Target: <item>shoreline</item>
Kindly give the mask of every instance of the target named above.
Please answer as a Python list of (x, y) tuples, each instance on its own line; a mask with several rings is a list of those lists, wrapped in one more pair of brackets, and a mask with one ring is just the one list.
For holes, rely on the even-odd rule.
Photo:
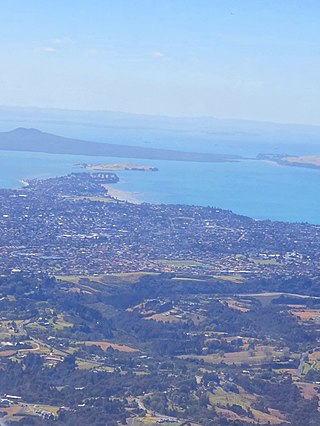
[(274, 154), (259, 154), (256, 158), (256, 160), (261, 161), (278, 164), (278, 165), (283, 166), (296, 167), (320, 170), (320, 156), (316, 155), (312, 156), (293, 156), (287, 155), (281, 156)]
[(282, 165), (292, 167), (298, 167), (311, 169), (315, 169), (320, 170), (320, 165), (311, 163), (303, 162), (296, 162), (294, 161), (282, 160), (281, 159), (276, 162), (280, 165)]
[(119, 201), (128, 202), (134, 204), (140, 204), (143, 202), (136, 197), (140, 194), (139, 193), (131, 192), (117, 189), (111, 186), (111, 184), (104, 184), (103, 187), (107, 190), (107, 194), (113, 198)]

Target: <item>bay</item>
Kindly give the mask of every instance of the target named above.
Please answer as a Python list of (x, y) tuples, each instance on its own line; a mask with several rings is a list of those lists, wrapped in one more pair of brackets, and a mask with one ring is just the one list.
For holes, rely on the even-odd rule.
[(74, 155), (54, 155), (50, 154), (2, 151), (0, 155), (0, 188), (19, 188), (21, 179), (40, 178), (63, 175), (68, 173), (83, 170), (74, 166), (80, 163), (114, 163), (125, 162), (142, 165), (158, 166), (159, 172), (145, 172), (123, 171), (117, 173), (120, 178), (120, 182), (114, 185), (115, 189), (134, 193), (135, 198), (142, 202), (184, 204), (208, 206), (208, 205), (226, 209), (258, 219), (267, 219), (294, 222), (305, 222), (320, 224), (320, 204), (319, 200), (320, 170), (282, 166), (272, 163), (253, 160), (247, 160), (234, 163), (192, 163), (168, 161), (158, 161), (138, 160), (101, 157), (90, 157)]

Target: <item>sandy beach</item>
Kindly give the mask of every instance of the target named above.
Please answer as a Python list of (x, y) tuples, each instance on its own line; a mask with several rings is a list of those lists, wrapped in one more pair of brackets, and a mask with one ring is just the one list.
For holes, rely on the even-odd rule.
[(120, 201), (126, 201), (130, 203), (137, 204), (141, 204), (141, 201), (137, 198), (139, 197), (139, 193), (129, 192), (116, 189), (111, 185), (103, 185), (103, 187), (108, 190), (108, 195)]

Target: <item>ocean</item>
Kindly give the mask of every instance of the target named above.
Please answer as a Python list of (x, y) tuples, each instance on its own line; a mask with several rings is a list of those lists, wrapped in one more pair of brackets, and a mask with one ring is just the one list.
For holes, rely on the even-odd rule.
[(43, 178), (62, 175), (72, 172), (84, 170), (74, 166), (80, 163), (112, 163), (127, 162), (133, 164), (148, 165), (158, 167), (159, 171), (155, 172), (123, 171), (117, 173), (120, 178), (120, 182), (114, 185), (115, 189), (127, 192), (132, 192), (135, 198), (142, 202), (184, 204), (210, 206), (231, 210), (235, 213), (246, 215), (258, 219), (265, 219), (295, 222), (307, 222), (320, 225), (320, 203), (319, 199), (320, 177), (320, 171), (315, 169), (282, 166), (272, 163), (253, 160), (246, 160), (234, 163), (203, 163), (141, 160), (70, 155), (57, 155), (38, 153), (15, 152), (1, 151), (0, 156), (0, 188), (20, 188), (22, 179)]
[[(59, 155), (36, 153), (0, 151), (0, 188), (19, 188), (21, 179), (42, 178), (63, 175), (71, 172), (84, 171), (74, 165), (81, 163), (114, 163), (125, 162), (158, 167), (159, 172), (118, 171), (120, 181), (114, 189), (133, 193), (134, 198), (142, 202), (186, 204), (218, 207), (255, 218), (294, 222), (307, 222), (320, 225), (320, 202), (319, 198), (320, 178), (320, 170), (295, 167), (281, 166), (274, 163), (254, 160), (245, 160), (233, 163), (206, 163), (161, 161), (79, 156), (75, 155)], [(311, 140), (300, 135), (293, 139), (281, 137), (276, 134), (270, 139), (264, 135), (246, 134), (235, 135), (211, 134), (203, 132), (179, 132), (171, 130), (110, 127), (39, 122), (26, 123), (0, 121), (0, 131), (7, 131), (19, 126), (32, 127), (59, 135), (98, 142), (107, 142), (191, 151), (233, 154), (254, 159), (258, 153), (271, 153), (297, 155), (320, 155), (320, 145), (317, 139)]]

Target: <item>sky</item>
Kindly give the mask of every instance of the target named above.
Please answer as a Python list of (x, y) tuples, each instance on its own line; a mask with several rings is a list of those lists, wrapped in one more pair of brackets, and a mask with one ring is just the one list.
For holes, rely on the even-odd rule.
[(0, 106), (32, 106), (71, 109), (120, 111), (171, 116), (213, 116), (219, 118), (247, 119), (291, 123), (320, 124), (320, 84), (319, 80), (320, 60), (320, 2), (315, 0), (54, 0), (0, 0), (1, 11), (0, 18)]

